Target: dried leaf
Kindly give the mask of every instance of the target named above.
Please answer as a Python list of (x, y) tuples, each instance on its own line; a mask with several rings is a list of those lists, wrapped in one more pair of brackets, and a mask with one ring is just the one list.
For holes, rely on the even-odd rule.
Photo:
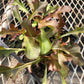
[(59, 19), (59, 16), (58, 15), (62, 13), (68, 12), (72, 9), (68, 6), (64, 6), (60, 7), (54, 11), (54, 12), (49, 14), (49, 15), (45, 17), (45, 20), (48, 21), (53, 17), (53, 19)]
[(34, 37), (38, 35), (40, 31), (36, 31), (32, 26), (29, 20), (28, 19), (24, 19), (26, 20), (23, 20), (22, 27), (26, 29), (26, 31), (25, 35), (27, 35), (29, 37)]
[(57, 10), (52, 14), (51, 15), (54, 19), (58, 19), (58, 15), (62, 13), (69, 12), (70, 12), (71, 8), (68, 6), (61, 6), (63, 7), (59, 7), (58, 10)]
[[(66, 54), (60, 55), (62, 57), (58, 58), (62, 61), (62, 60), (67, 61), (72, 61), (72, 59), (74, 64), (79, 64), (80, 66), (83, 65), (81, 56), (80, 51), (80, 47), (76, 44), (72, 46), (72, 45), (68, 47), (66, 46), (67, 47), (62, 46), (58, 47), (60, 46), (56, 46), (57, 44), (53, 46), (52, 49), (55, 50), (63, 51), (64, 52), (68, 54), (64, 55)], [(63, 59), (60, 58), (64, 57), (63, 58)]]
[(80, 51), (80, 47), (76, 44), (72, 46), (71, 46), (65, 49), (69, 52), (70, 52), (70, 54), (73, 58), (73, 63), (75, 64), (79, 64), (80, 66), (83, 65), (81, 55)]
[(51, 17), (45, 17), (44, 19), (40, 20), (39, 20), (38, 24), (38, 28), (46, 27), (46, 26), (55, 28), (53, 29), (57, 34), (57, 31), (59, 35), (61, 32), (61, 28), (63, 28), (65, 24), (63, 19), (61, 15), (60, 14), (58, 15), (59, 21), (58, 23), (55, 19), (54, 19)]
[(58, 32), (58, 36), (60, 36), (61, 32), (61, 30), (64, 26), (65, 24), (61, 14), (58, 15), (59, 19), (59, 22), (57, 26)]
[(33, 9), (32, 14), (29, 15), (29, 20), (30, 20), (37, 16), (40, 16), (39, 13), (44, 13), (46, 7), (48, 3), (47, 1), (41, 2), (38, 0), (34, 0), (33, 4), (34, 6), (34, 11)]
[(35, 40), (35, 39), (30, 37), (24, 36), (24, 41), (22, 45), (24, 48), (25, 46), (25, 50), (26, 56), (30, 59), (34, 59), (38, 58), (40, 53), (40, 49), (39, 45)]
[(59, 7), (59, 10), (58, 8), (57, 13), (59, 13), (70, 12), (71, 10), (72, 9), (68, 6), (61, 6), (63, 7)]
[(16, 29), (15, 27), (12, 23), (10, 26), (10, 29), (8, 30), (4, 28), (3, 28), (1, 32), (0, 30), (0, 35), (3, 36), (9, 34), (13, 35), (12, 36), (12, 38), (16, 36), (25, 32), (25, 29), (20, 29), (20, 31), (17, 27)]
[[(56, 10), (54, 11), (56, 12), (51, 13), (43, 19), (41, 20), (39, 20), (38, 27), (41, 28), (46, 26), (50, 26), (54, 27), (56, 32), (59, 32), (59, 35), (61, 30), (59, 30), (63, 27), (64, 27), (65, 24), (60, 13), (65, 12), (69, 12), (71, 10), (70, 7), (66, 6), (63, 7), (61, 7)], [(56, 19), (59, 19), (59, 22), (56, 21)], [(70, 9), (68, 10), (64, 9), (67, 7), (67, 9)], [(62, 11), (61, 12), (61, 10), (62, 10)]]
[(56, 55), (53, 54), (51, 57), (50, 55), (48, 61), (49, 59), (49, 68), (48, 69), (52, 71), (60, 71), (61, 68), (58, 62), (58, 58), (57, 60)]
[(66, 48), (71, 54), (78, 53), (80, 53), (80, 47), (76, 44), (71, 46), (67, 48)]
[[(60, 61), (64, 61), (62, 60), (67, 61), (73, 61), (74, 64), (79, 64), (80, 66), (83, 65), (81, 56), (80, 51), (80, 47), (76, 44), (72, 46), (72, 45), (68, 47), (66, 46), (67, 47), (63, 46), (60, 46), (59, 48), (58, 43), (56, 43), (52, 48), (53, 52), (55, 50), (57, 50), (67, 53), (59, 56), (62, 56), (58, 59), (60, 59)], [(61, 59), (62, 58), (64, 59)], [(61, 62), (61, 63), (62, 63), (63, 62)]]
[(58, 52), (58, 60), (60, 65), (63, 65), (65, 63), (63, 62), (71, 61), (72, 60), (72, 56), (63, 54), (61, 51), (59, 54)]
[(44, 19), (45, 20), (40, 20), (38, 23), (38, 28), (42, 28), (47, 26), (50, 27), (56, 28), (56, 33), (57, 31), (58, 33), (58, 28), (57, 30), (56, 26), (57, 28), (58, 22), (56, 22), (56, 20), (47, 21)]

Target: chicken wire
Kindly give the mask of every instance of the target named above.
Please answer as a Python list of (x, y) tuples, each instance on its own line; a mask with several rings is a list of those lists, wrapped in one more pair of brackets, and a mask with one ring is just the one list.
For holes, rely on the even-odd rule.
[[(84, 0), (47, 0), (49, 4), (50, 3), (52, 5), (57, 5), (62, 6), (67, 5), (71, 7), (72, 9), (70, 13), (63, 13), (63, 17), (65, 22), (66, 22), (66, 26), (65, 26), (70, 32), (70, 30), (74, 30), (75, 26), (77, 26), (81, 27), (84, 23)], [(9, 24), (10, 26), (10, 23), (12, 23), (16, 26), (20, 26), (20, 24), (16, 18), (14, 17), (12, 9), (14, 9), (14, 8), (11, 4), (11, 0), (0, 0), (0, 32), (2, 28), (10, 29), (8, 28), (10, 28)], [(84, 66), (81, 67), (77, 66), (79, 65), (75, 66), (70, 62), (69, 61), (68, 65), (70, 69), (69, 73), (67, 79), (66, 77), (67, 84), (84, 84)], [(19, 79), (16, 79), (18, 80), (14, 83), (13, 82), (10, 78), (9, 81), (5, 81), (5, 79), (3, 75), (4, 74), (1, 74), (0, 79), (0, 84), (9, 84), (7, 83), (11, 84), (32, 84), (36, 83), (32, 80), (36, 80), (32, 77), (32, 75), (27, 73), (26, 75), (25, 72), (27, 70), (23, 70), (19, 76)], [(11, 67), (11, 66), (15, 66), (20, 60), (17, 59), (20, 59), (16, 57), (18, 56), (14, 57), (16, 56), (9, 56), (11, 57), (6, 58), (8, 57), (0, 57), (0, 64), (4, 64)], [(48, 84), (61, 84), (61, 79), (59, 73), (55, 72), (51, 72), (53, 73), (49, 74), (48, 79)], [(84, 34), (80, 34), (79, 37), (78, 43), (81, 49), (80, 48), (81, 54), (81, 56), (84, 62)], [(22, 11), (18, 12), (21, 14), (21, 19), (25, 18), (26, 17), (27, 17)], [(27, 3), (26, 5), (27, 0), (19, 0), (23, 3), (25, 3), (25, 7), (27, 7)], [(0, 40), (0, 44), (6, 47), (6, 45), (2, 42), (4, 41)], [(37, 81), (39, 84), (41, 83)], [(43, 1), (45, 0), (40, 0)]]

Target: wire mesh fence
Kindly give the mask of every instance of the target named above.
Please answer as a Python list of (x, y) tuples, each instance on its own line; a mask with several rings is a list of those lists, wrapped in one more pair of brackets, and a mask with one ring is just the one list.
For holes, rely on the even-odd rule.
[[(65, 27), (70, 31), (74, 30), (75, 26), (79, 26), (80, 28), (84, 23), (84, 0), (47, 0), (49, 4), (50, 3), (52, 5), (57, 5), (62, 6), (67, 5), (71, 7), (72, 9), (70, 13), (63, 13), (63, 16), (64, 20), (66, 23)], [(16, 9), (13, 5), (12, 7), (12, 0), (0, 0), (0, 32), (2, 28), (4, 28), (9, 29), (10, 27), (11, 22), (13, 24), (17, 27), (18, 26), (20, 26), (20, 24), (16, 18), (14, 17), (13, 12), (13, 11), (11, 10)], [(75, 66), (70, 62), (69, 61), (68, 65), (70, 69), (69, 73), (67, 79), (66, 77), (67, 84), (84, 84), (84, 66), (81, 67), (77, 66), (79, 65)], [(34, 84), (37, 83), (35, 84), (39, 83), (39, 84), (41, 83), (37, 81), (38, 82), (34, 82), (37, 80), (35, 79), (34, 79), (32, 75), (27, 73), (26, 74), (26, 70), (23, 70), (19, 76), (16, 82), (14, 83), (10, 78), (9, 81), (5, 81), (5, 79), (3, 75), (1, 73), (0, 80), (0, 84), (9, 84), (7, 83), (12, 84)], [(11, 57), (6, 58), (8, 57), (0, 57), (0, 65), (3, 64), (4, 64), (11, 67), (12, 66), (14, 66), (19, 62), (17, 57), (16, 59), (14, 56), (9, 56)], [(59, 73), (55, 72), (51, 72), (53, 73), (49, 74), (48, 79), (48, 84), (61, 84), (61, 79)], [(79, 44), (81, 53), (81, 56), (84, 62), (84, 34), (79, 34), (79, 39), (77, 43)], [(28, 17), (21, 11), (19, 11), (20, 15), (21, 15), (21, 19), (26, 18), (24, 17)], [(27, 3), (27, 0), (19, 0), (23, 3), (25, 3), (25, 7), (28, 8), (29, 11), (30, 9), (26, 3)], [(8, 47), (2, 42), (4, 41), (0, 40), (0, 45), (2, 45), (6, 47)], [(42, 1), (46, 1), (44, 0), (39, 0)], [(26, 79), (26, 81), (23, 80)]]

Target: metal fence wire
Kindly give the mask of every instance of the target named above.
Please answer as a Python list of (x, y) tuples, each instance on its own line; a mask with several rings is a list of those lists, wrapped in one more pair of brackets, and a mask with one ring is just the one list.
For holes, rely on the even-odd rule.
[[(75, 26), (76, 25), (80, 27), (84, 24), (84, 0), (47, 0), (48, 2), (49, 3), (53, 5), (65, 6), (66, 5), (70, 6), (72, 9), (73, 10), (69, 13), (63, 13), (63, 17), (65, 22), (66, 22), (66, 26), (65, 26), (69, 31), (74, 30)], [(12, 9), (14, 9), (14, 6), (11, 5), (11, 1), (13, 0), (0, 0), (0, 32), (2, 29), (3, 28), (9, 29), (10, 28), (9, 24), (10, 26), (10, 23), (12, 23), (16, 26), (20, 26), (20, 24), (16, 18), (14, 17)], [(70, 68), (70, 70), (67, 79), (66, 77), (67, 84), (84, 84), (84, 66), (81, 67), (77, 66), (79, 65), (75, 66), (70, 62), (69, 61), (68, 65)], [(40, 82), (36, 81), (36, 79), (24, 69), (24, 70), (20, 72), (18, 77), (15, 83), (14, 83), (10, 78), (7, 82), (4, 76), (3, 75), (2, 73), (0, 76), (0, 84), (41, 84)], [(15, 66), (19, 61), (17, 60), (18, 58), (14, 56), (11, 56), (7, 58), (8, 57), (0, 57), (0, 65), (3, 64), (4, 64), (11, 67)], [(59, 73), (55, 72), (51, 72), (53, 73), (49, 74), (48, 79), (48, 84), (61, 84), (61, 79)], [(81, 56), (84, 62), (84, 35), (83, 33), (79, 35), (79, 39), (77, 43), (79, 44), (81, 53)], [(21, 11), (19, 11), (20, 15), (21, 15), (21, 19), (26, 18), (24, 17), (28, 17)], [(25, 7), (27, 7), (27, 3), (26, 5), (27, 0), (19, 0), (22, 2), (20, 3), (25, 3)], [(2, 46), (7, 47), (1, 39), (0, 41), (0, 45), (4, 45)], [(46, 1), (44, 0), (39, 0), (42, 1)]]

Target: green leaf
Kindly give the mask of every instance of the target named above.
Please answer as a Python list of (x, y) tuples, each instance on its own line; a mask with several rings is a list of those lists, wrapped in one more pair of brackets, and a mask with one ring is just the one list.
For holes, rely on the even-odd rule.
[(7, 79), (10, 77), (12, 77), (13, 80), (15, 80), (19, 72), (23, 69), (27, 67), (27, 66), (22, 65), (24, 64), (18, 64), (16, 67), (12, 68), (6, 66), (2, 66), (1, 64), (0, 69), (0, 74), (4, 74), (4, 75), (6, 78)]
[(44, 76), (42, 80), (42, 84), (47, 84), (47, 63), (45, 61), (45, 71)]
[(51, 50), (51, 46), (52, 46), (50, 41), (47, 37), (46, 33), (42, 27), (41, 32), (41, 34), (39, 38), (38, 38), (40, 45), (41, 50), (41, 54), (45, 54), (49, 52)]
[(69, 56), (68, 58), (66, 57), (65, 56), (62, 52), (59, 52), (58, 55), (58, 61), (61, 67), (60, 71), (59, 72), (61, 76), (62, 80), (62, 84), (66, 84), (65, 78), (67, 77), (69, 72), (69, 68), (65, 65), (64, 66), (64, 62), (65, 62), (69, 59), (71, 58)]
[(57, 10), (55, 9), (58, 9), (60, 7), (58, 5), (54, 5), (54, 7), (53, 5), (49, 11), (51, 13), (52, 13)]
[(49, 4), (48, 4), (46, 8), (46, 11), (49, 11), (50, 10), (52, 6)]
[(29, 7), (33, 10), (34, 10), (34, 3), (33, 5), (34, 1), (32, 0), (27, 0), (28, 2)]
[(18, 7), (16, 5), (13, 9), (13, 13), (16, 18), (20, 23), (21, 25), (22, 19), (21, 21), (21, 16), (20, 16)]
[(61, 76), (62, 80), (62, 84), (66, 84), (65, 78), (68, 76), (69, 70), (67, 66), (65, 65), (64, 64), (65, 61), (67, 61), (67, 59), (64, 55), (63, 53), (58, 53), (58, 61), (61, 67), (61, 68), (59, 72)]
[(52, 7), (49, 3), (46, 8), (46, 13), (43, 15), (45, 16), (49, 14), (55, 12), (53, 11), (57, 11), (55, 10), (59, 8), (59, 6), (57, 5), (53, 6)]
[[(15, 80), (17, 75), (23, 68), (22, 64), (18, 64), (16, 67), (12, 68), (6, 66), (2, 66), (1, 64), (0, 69), (0, 74), (4, 74), (4, 75), (6, 78), (7, 79), (10, 77), (14, 78), (12, 79)], [(24, 68), (25, 68), (25, 67), (24, 66)], [(21, 68), (22, 68), (22, 69), (21, 70)]]
[(64, 79), (68, 76), (69, 70), (69, 68), (65, 65), (61, 65), (61, 70), (59, 71), (61, 75)]
[(69, 32), (60, 36), (59, 35), (59, 39), (69, 35), (74, 34), (78, 36), (79, 33), (84, 33), (84, 26), (82, 27), (76, 27), (73, 31), (69, 31)]
[(36, 27), (38, 23), (39, 22), (35, 21), (32, 23), (32, 27)]
[(33, 19), (35, 16), (40, 16), (39, 13), (44, 13), (46, 7), (48, 3), (47, 1), (41, 2), (38, 0), (34, 0), (33, 4), (34, 6), (34, 11), (33, 9), (32, 14), (29, 15), (29, 20)]
[(20, 40), (23, 40), (24, 36), (22, 33), (19, 37)]
[(65, 79), (63, 79), (65, 78), (61, 76), (62, 84), (67, 84)]
[(9, 67), (4, 66), (0, 66), (0, 74), (4, 74), (7, 79), (10, 77), (11, 73), (11, 68)]
[(24, 36), (24, 41), (22, 45), (22, 46), (26, 48), (25, 50), (26, 56), (30, 59), (34, 59), (38, 58), (38, 57), (40, 53), (40, 49), (39, 45), (35, 40), (35, 39), (30, 37)]
[(1, 46), (0, 47), (0, 56), (5, 55), (3, 56), (9, 57), (10, 54), (14, 52), (18, 53), (19, 51), (23, 51), (25, 49), (13, 48), (5, 48)]
[(6, 66), (2, 66), (1, 64), (0, 69), (0, 74), (4, 74), (4, 75), (8, 80), (9, 77), (13, 77), (12, 78), (15, 82), (15, 78), (16, 79), (19, 72), (27, 67), (31, 67), (29, 66), (32, 65), (32, 64), (37, 62), (41, 60), (39, 57), (38, 59), (28, 63), (22, 64), (23, 63), (16, 64), (18, 65), (13, 68), (8, 67)]
[(14, 5), (18, 5), (20, 10), (21, 10), (26, 13), (28, 13), (28, 11), (25, 7), (25, 5), (24, 7), (25, 3), (20, 3), (20, 1), (18, 0), (14, 0), (13, 6)]

